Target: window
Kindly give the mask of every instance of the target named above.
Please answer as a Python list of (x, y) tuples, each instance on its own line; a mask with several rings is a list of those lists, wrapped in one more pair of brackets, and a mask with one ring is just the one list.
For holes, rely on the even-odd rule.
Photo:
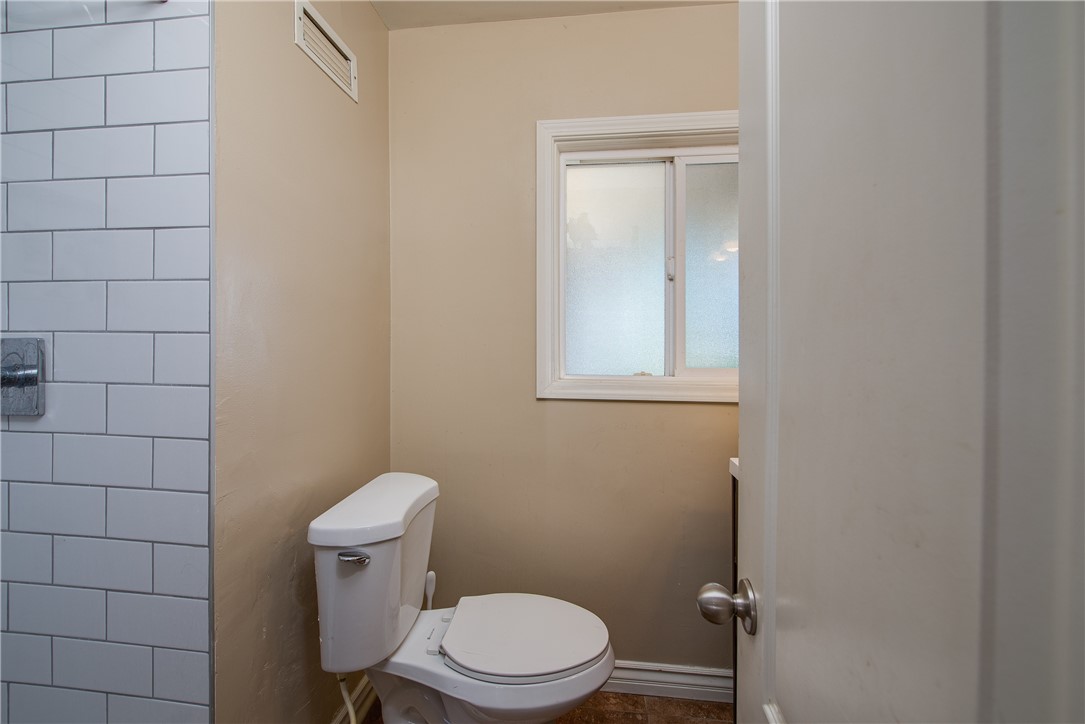
[(538, 164), (537, 397), (549, 398), (702, 401), (738, 401), (738, 181), (737, 112), (539, 122), (538, 127)]

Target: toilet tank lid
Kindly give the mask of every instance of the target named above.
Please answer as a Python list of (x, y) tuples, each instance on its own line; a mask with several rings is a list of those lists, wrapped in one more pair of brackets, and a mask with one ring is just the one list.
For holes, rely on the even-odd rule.
[(434, 480), (421, 475), (391, 471), (379, 476), (344, 499), (312, 521), (308, 531), (308, 542), (313, 545), (334, 547), (370, 544), (402, 536), (417, 513), (438, 497), (438, 485)]

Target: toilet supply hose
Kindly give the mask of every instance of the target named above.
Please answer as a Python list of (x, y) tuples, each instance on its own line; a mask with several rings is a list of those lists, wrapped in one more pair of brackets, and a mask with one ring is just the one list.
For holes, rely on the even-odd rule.
[(339, 676), (338, 679), (340, 689), (349, 718), (350, 724), (358, 724), (357, 716), (347, 688), (345, 676)]
[(426, 607), (427, 611), (432, 609), (432, 598), (435, 590), (436, 582), (436, 574), (434, 571), (430, 571), (426, 574), (425, 587)]

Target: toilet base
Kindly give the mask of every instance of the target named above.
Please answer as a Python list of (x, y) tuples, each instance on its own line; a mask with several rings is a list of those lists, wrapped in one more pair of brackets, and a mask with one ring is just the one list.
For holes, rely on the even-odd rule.
[(512, 712), (507, 710), (500, 712), (500, 718), (487, 714), (471, 704), (416, 682), (409, 681), (387, 673), (371, 669), (366, 672), (381, 702), (383, 720), (385, 724), (548, 724), (589, 698), (594, 691), (589, 692), (575, 701), (564, 701), (550, 706)]

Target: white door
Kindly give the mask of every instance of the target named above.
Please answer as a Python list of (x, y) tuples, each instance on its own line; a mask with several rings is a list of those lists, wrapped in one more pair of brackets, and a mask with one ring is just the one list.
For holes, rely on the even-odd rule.
[(737, 720), (863, 721), (1083, 720), (1085, 562), (1083, 475), (1083, 322), (1082, 169), (1085, 14), (1081, 4), (749, 2), (741, 8), (741, 475), (738, 499), (738, 571), (758, 592), (759, 631), (752, 637), (738, 631)]

